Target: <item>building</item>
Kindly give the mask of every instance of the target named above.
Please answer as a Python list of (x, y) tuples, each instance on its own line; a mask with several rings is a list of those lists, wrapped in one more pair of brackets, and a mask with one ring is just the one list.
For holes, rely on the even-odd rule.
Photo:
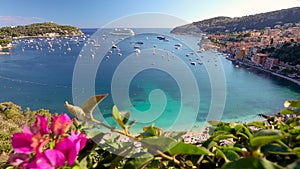
[(264, 65), (264, 64), (266, 60), (269, 55), (270, 54), (256, 53), (252, 58), (252, 62), (256, 65)]
[(277, 58), (275, 58), (267, 57), (264, 64), (264, 67), (268, 69), (271, 69), (273, 66), (278, 65), (279, 61)]

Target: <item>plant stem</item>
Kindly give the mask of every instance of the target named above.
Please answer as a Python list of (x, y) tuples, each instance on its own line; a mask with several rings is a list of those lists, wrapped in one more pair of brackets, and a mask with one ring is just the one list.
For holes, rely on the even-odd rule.
[[(133, 135), (117, 129), (113, 128), (112, 127), (101, 122), (93, 118), (93, 116), (91, 116), (90, 121), (102, 126), (112, 131), (113, 132), (115, 132), (128, 137), (134, 140), (135, 141), (136, 141), (140, 142), (141, 140), (137, 138)], [(162, 157), (169, 160), (174, 162), (176, 164), (184, 168), (187, 167), (183, 164), (179, 162), (181, 161), (179, 161), (174, 157), (172, 157), (164, 153), (159, 150), (155, 149), (150, 145), (146, 144), (148, 143), (142, 143), (149, 149), (150, 149), (158, 154)]]

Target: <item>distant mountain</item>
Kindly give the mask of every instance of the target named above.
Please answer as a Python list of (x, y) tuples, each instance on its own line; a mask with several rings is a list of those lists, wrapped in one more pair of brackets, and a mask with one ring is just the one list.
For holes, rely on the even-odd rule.
[(197, 34), (203, 32), (211, 33), (224, 32), (233, 32), (237, 31), (237, 32), (245, 30), (254, 30), (254, 29), (258, 30), (263, 29), (266, 27), (273, 27), (276, 25), (280, 25), (282, 26), (287, 23), (296, 23), (300, 22), (300, 7), (295, 7), (293, 8), (285, 9), (276, 11), (247, 16), (230, 18), (231, 17), (217, 17), (200, 21), (185, 25), (174, 28), (170, 33), (179, 34)]

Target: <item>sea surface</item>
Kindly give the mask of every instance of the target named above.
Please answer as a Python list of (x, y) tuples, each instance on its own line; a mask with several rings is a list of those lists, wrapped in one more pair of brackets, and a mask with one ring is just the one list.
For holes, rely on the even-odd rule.
[[(197, 130), (208, 120), (240, 121), (244, 122), (259, 119), (258, 113), (273, 114), (281, 110), (285, 100), (300, 99), (300, 87), (286, 80), (264, 72), (250, 68), (238, 67), (234, 65), (221, 54), (214, 51), (199, 51), (198, 43), (202, 37), (182, 36), (177, 36), (169, 34), (170, 29), (134, 29), (136, 36), (117, 36), (108, 34), (111, 30), (83, 29), (84, 36), (76, 37), (38, 38), (19, 39), (14, 41), (15, 46), (9, 55), (0, 55), (0, 102), (11, 101), (25, 108), (29, 107), (33, 110), (44, 108), (57, 113), (68, 112), (64, 106), (65, 101), (78, 105), (83, 104), (84, 100), (95, 94), (109, 93), (109, 96), (95, 109), (95, 116), (100, 120), (105, 121), (113, 126), (117, 126), (111, 115), (112, 106), (117, 105), (120, 110), (129, 110), (131, 114), (131, 120), (137, 120), (134, 130), (138, 130), (143, 126), (153, 124), (168, 130)], [(114, 44), (116, 48), (111, 48)]]

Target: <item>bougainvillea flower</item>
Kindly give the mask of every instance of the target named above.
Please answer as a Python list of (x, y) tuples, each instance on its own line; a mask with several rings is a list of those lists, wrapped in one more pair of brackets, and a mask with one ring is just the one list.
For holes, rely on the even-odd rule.
[(55, 135), (62, 135), (66, 133), (68, 131), (72, 124), (72, 120), (70, 118), (67, 114), (62, 114), (58, 116), (53, 115), (53, 120), (51, 124), (51, 129)]
[(43, 151), (45, 145), (47, 145), (50, 139), (42, 136), (40, 134), (36, 134), (32, 139), (32, 143), (31, 145), (34, 149), (36, 153), (39, 153)]
[(25, 166), (27, 166), (30, 159), (30, 155), (28, 154), (22, 154), (18, 153), (16, 154), (10, 154), (8, 161), (11, 165), (18, 166), (25, 168), (27, 167)]
[(14, 133), (12, 139), (12, 147), (13, 147), (15, 152), (18, 153), (30, 154), (31, 153), (34, 151), (34, 147), (32, 145), (33, 141), (33, 137), (34, 135), (27, 133)]
[(70, 134), (69, 139), (71, 139), (71, 140), (76, 142), (76, 144), (79, 144), (78, 151), (77, 149), (78, 152), (83, 149), (83, 148), (85, 145), (87, 140), (87, 136), (81, 132), (77, 131), (71, 131), (71, 136)]
[(76, 157), (81, 149), (85, 146), (86, 142), (86, 135), (80, 132), (73, 132), (72, 130), (71, 135), (71, 136), (63, 138), (61, 141), (56, 144), (55, 149), (60, 151), (65, 155), (67, 162), (68, 160), (68, 165), (72, 165), (75, 163), (76, 159)]
[(47, 117), (41, 116), (42, 115), (37, 115), (37, 122), (31, 127), (36, 127), (37, 131), (33, 132), (32, 130), (32, 132), (36, 134), (38, 132), (42, 135), (50, 133), (49, 132), (49, 130), (47, 122)]
[(76, 144), (69, 139), (67, 138), (63, 138), (61, 141), (56, 144), (55, 149), (61, 151), (64, 155), (67, 161), (68, 161), (68, 165), (73, 165), (75, 163), (77, 154), (78, 152), (76, 150)]
[(32, 162), (27, 165), (27, 168), (42, 169), (56, 169), (56, 168), (64, 166), (65, 160), (66, 160), (64, 154), (61, 152), (57, 150), (49, 149), (38, 155), (35, 158)]

